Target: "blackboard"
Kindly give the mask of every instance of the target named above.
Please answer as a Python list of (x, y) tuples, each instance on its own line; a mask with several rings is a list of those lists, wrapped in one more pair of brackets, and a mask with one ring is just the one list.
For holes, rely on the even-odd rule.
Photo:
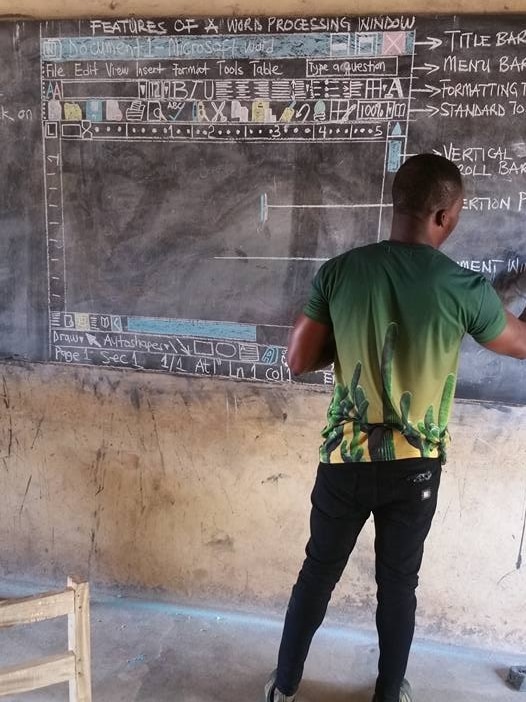
[[(312, 276), (325, 259), (353, 247), (388, 237), (391, 212), (390, 189), (395, 171), (407, 155), (429, 150), (451, 157), (464, 173), (467, 193), (460, 225), (444, 251), (461, 264), (495, 279), (525, 271), (524, 230), (526, 211), (526, 16), (463, 16), (417, 17), (409, 15), (376, 17), (137, 19), (0, 24), (0, 286), (1, 357), (226, 377), (265, 382), (291, 382), (283, 354), (291, 324), (306, 298)], [(457, 395), (467, 399), (522, 403), (526, 402), (526, 371), (519, 362), (491, 355), (468, 342), (463, 358)], [(309, 375), (302, 381), (330, 387), (333, 376), (329, 370)]]

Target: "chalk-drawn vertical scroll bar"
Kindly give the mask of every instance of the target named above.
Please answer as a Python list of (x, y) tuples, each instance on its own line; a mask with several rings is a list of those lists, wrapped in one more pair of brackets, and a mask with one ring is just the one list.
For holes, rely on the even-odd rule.
[[(53, 120), (48, 112), (47, 96), (44, 91), (43, 66), (44, 57), (42, 51), (43, 42), (41, 28), (41, 52), (40, 56), (41, 74), (41, 106), (43, 153), (43, 165), (45, 208), (46, 245), (47, 251), (48, 285), (48, 309), (50, 317), (52, 312), (64, 310), (66, 306), (66, 277), (64, 248), (65, 250), (63, 204), (62, 169), (62, 148), (60, 126), (60, 122)], [(49, 343), (51, 352), (51, 323)]]

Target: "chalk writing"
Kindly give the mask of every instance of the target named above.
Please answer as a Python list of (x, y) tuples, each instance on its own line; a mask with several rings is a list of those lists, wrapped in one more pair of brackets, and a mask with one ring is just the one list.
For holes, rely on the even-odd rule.
[[(420, 30), (420, 20), (412, 15), (372, 17), (260, 17), (141, 19), (95, 19), (79, 22), (78, 31), (62, 30), (56, 25), (43, 25), (40, 46), (43, 144), (51, 358), (57, 362), (100, 365), (274, 383), (290, 383), (292, 378), (284, 357), (290, 325), (262, 324), (256, 319), (242, 322), (228, 321), (229, 309), (221, 320), (181, 319), (72, 311), (68, 307), (67, 260), (67, 221), (64, 217), (63, 161), (70, 150), (102, 148), (104, 141), (146, 149), (148, 143), (165, 145), (167, 158), (177, 163), (178, 149), (195, 148), (228, 154), (235, 143), (263, 154), (277, 143), (289, 149), (314, 147), (322, 161), (325, 153), (344, 154), (368, 183), (367, 196), (359, 198), (345, 182), (345, 199), (321, 183), (319, 195), (273, 187), (271, 181), (262, 183), (252, 199), (255, 237), (286, 217), (316, 213), (331, 232), (325, 217), (354, 217), (366, 235), (378, 240), (385, 234), (392, 179), (403, 160), (417, 147), (445, 155), (456, 163), (467, 180), (463, 218), (509, 217), (517, 222), (526, 210), (526, 146), (521, 125), (526, 114), (526, 31), (484, 25), (476, 29), (446, 20), (427, 21), (428, 32)], [(305, 244), (305, 250), (272, 249), (259, 239), (250, 251), (249, 235), (241, 251), (227, 243), (210, 256), (210, 265), (297, 266), (320, 264), (334, 253), (334, 241)], [(524, 257), (497, 249), (474, 255), (455, 255), (459, 265), (489, 277), (522, 273), (526, 264)], [(0, 91), (0, 126), (33, 119), (33, 110), (12, 106)], [(305, 381), (329, 386), (334, 379), (331, 370), (310, 374)], [(505, 125), (506, 132), (487, 131), (487, 124)], [(206, 168), (200, 165), (199, 179), (206, 178)], [(193, 183), (192, 169), (183, 177)]]

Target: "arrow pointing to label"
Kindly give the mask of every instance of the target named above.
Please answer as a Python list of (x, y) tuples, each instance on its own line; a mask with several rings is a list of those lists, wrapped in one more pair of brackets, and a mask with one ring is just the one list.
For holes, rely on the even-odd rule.
[(434, 37), (427, 37), (427, 41), (418, 42), (414, 42), (416, 46), (429, 46), (430, 50), (433, 50), (437, 48), (442, 45), (443, 41), (439, 39)]
[(90, 345), (95, 346), (101, 348), (101, 344), (97, 341), (96, 337), (91, 334), (87, 333), (86, 332), (86, 337)]
[(428, 117), (432, 117), (439, 113), (440, 109), (433, 106), (427, 105), (426, 104), (426, 108), (411, 108), (409, 111), (412, 113), (428, 113)]
[(435, 72), (439, 70), (440, 67), (438, 65), (427, 63), (426, 63), (422, 66), (414, 66), (413, 69), (415, 71), (426, 71), (428, 75)]
[(441, 89), (435, 86), (432, 86), (428, 84), (426, 84), (425, 88), (412, 89), (411, 92), (422, 93), (426, 93), (430, 94), (430, 97), (434, 97), (441, 94)]

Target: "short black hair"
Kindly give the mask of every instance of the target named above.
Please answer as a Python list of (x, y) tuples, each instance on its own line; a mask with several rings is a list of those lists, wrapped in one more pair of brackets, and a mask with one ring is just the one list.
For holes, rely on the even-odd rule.
[(440, 209), (449, 209), (461, 195), (463, 191), (461, 174), (457, 166), (447, 158), (434, 154), (424, 153), (410, 157), (399, 169), (395, 176), (392, 188), (393, 207), (395, 211), (405, 214), (416, 216), (426, 216)]

